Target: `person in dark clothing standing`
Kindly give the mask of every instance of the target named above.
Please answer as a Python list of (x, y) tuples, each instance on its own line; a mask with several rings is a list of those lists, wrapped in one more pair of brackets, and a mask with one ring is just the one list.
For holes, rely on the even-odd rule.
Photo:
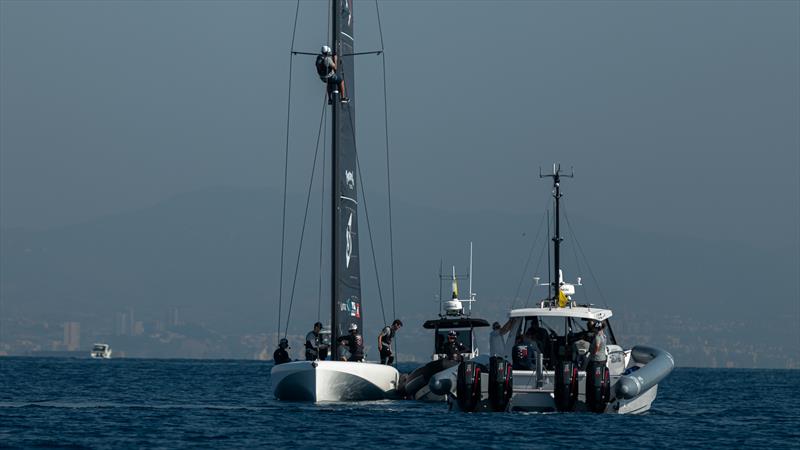
[(394, 358), (391, 347), (393, 339), (396, 333), (403, 325), (402, 321), (395, 319), (391, 326), (385, 326), (378, 337), (378, 341), (380, 352), (381, 364), (391, 365), (394, 361)]
[[(349, 325), (349, 334), (345, 336), (342, 336), (337, 339), (337, 343), (348, 348), (350, 356), (345, 360), (349, 361), (360, 362), (364, 360), (363, 340), (362, 336), (358, 333), (358, 325), (354, 323)], [(341, 357), (344, 361), (344, 356)]]
[(321, 322), (316, 322), (314, 325), (313, 330), (306, 335), (305, 352), (306, 360), (313, 361), (319, 359), (320, 348), (322, 341), (321, 331), (323, 326)]
[(287, 349), (290, 349), (287, 339), (284, 338), (280, 340), (278, 348), (275, 351), (273, 355), (274, 363), (276, 365), (291, 362)]
[(463, 359), (462, 353), (466, 352), (467, 350), (464, 344), (460, 342), (457, 338), (457, 332), (454, 330), (450, 330), (448, 333), (448, 338), (444, 345), (445, 354), (448, 360), (455, 360), (459, 361)]

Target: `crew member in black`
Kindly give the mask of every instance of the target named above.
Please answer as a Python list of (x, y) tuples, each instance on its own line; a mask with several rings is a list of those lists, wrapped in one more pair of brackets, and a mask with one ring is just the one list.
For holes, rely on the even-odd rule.
[(527, 340), (527, 344), (537, 346), (539, 352), (545, 352), (550, 338), (549, 334), (546, 329), (542, 328), (539, 323), (538, 318), (534, 318), (529, 329), (525, 332), (525, 339)]
[(328, 100), (328, 104), (331, 105), (333, 100), (332, 95), (334, 91), (340, 92), (340, 103), (348, 103), (349, 101), (345, 93), (345, 84), (344, 79), (337, 70), (339, 62), (337, 55), (333, 53), (331, 48), (326, 45), (323, 45), (320, 53), (317, 57), (315, 64), (317, 72), (321, 80), (327, 84)]
[(462, 353), (466, 352), (467, 350), (464, 344), (461, 343), (457, 338), (457, 332), (454, 330), (450, 330), (448, 334), (448, 339), (444, 346), (445, 354), (447, 359), (461, 361), (463, 358)]
[(378, 338), (379, 349), (380, 349), (381, 364), (391, 365), (394, 361), (391, 345), (396, 332), (404, 325), (400, 319), (395, 319), (391, 326), (384, 327)]
[[(337, 343), (343, 346), (346, 346), (350, 355), (346, 360), (349, 361), (361, 362), (364, 358), (363, 340), (362, 336), (358, 333), (358, 329), (357, 324), (354, 323), (349, 325), (349, 334), (345, 336), (342, 336), (337, 339)], [(346, 359), (342, 356), (342, 360)]]
[(278, 348), (275, 351), (273, 355), (274, 363), (276, 365), (291, 362), (287, 349), (290, 349), (287, 339), (284, 338), (280, 340)]
[(317, 322), (314, 325), (313, 330), (306, 334), (305, 351), (306, 360), (313, 361), (320, 358), (320, 347), (322, 343), (322, 339), (321, 332), (323, 323)]

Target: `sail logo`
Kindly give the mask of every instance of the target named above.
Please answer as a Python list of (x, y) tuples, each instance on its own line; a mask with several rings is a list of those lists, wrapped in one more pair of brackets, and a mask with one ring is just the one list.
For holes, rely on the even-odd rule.
[(361, 318), (360, 303), (356, 299), (356, 297), (351, 297), (344, 301), (340, 303), (340, 311), (348, 313), (351, 317), (357, 318)]
[(345, 256), (346, 268), (349, 268), (349, 265), (352, 253), (352, 232), (351, 232), (353, 216), (352, 213), (350, 213), (346, 229), (346, 235), (345, 233), (346, 243)]
[(351, 26), (352, 22), (352, 0), (343, 0), (341, 4), (342, 4), (342, 17), (347, 19), (347, 26)]
[(345, 170), (345, 179), (347, 186), (350, 190), (353, 190), (355, 186), (354, 177), (354, 175), (352, 171)]

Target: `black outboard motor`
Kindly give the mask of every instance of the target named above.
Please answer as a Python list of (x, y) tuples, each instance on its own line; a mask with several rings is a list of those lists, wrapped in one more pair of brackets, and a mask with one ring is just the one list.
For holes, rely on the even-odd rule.
[(457, 387), (456, 392), (458, 405), (462, 412), (472, 412), (476, 411), (481, 399), (481, 375), (486, 369), (486, 367), (473, 361), (467, 361), (460, 363), (457, 373)]
[(506, 410), (513, 392), (512, 364), (503, 358), (494, 356), (490, 358), (488, 396), (491, 409), (496, 412), (501, 412)]
[(556, 409), (560, 412), (569, 412), (574, 411), (578, 396), (578, 366), (572, 361), (567, 361), (561, 360), (556, 363), (555, 374), (554, 398)]
[(605, 361), (597, 362), (592, 361), (587, 368), (586, 375), (586, 403), (589, 410), (598, 413), (603, 413), (610, 400), (610, 373), (606, 366)]

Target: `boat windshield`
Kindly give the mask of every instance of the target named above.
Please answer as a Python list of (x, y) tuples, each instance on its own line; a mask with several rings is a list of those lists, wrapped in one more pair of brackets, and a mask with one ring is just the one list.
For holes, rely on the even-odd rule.
[(93, 347), (93, 351), (104, 351), (106, 350), (106, 346), (102, 345), (96, 345)]
[[(435, 338), (435, 348), (437, 354), (445, 354), (444, 344), (447, 342), (447, 337), (450, 329), (438, 329)], [(456, 329), (457, 336), (457, 340), (463, 344), (466, 348), (466, 352), (472, 352), (472, 346), (471, 329)]]
[[(583, 338), (590, 332), (588, 324), (590, 319), (569, 317), (550, 316), (546, 317), (540, 317), (532, 316), (525, 318), (524, 326), (519, 330), (518, 337), (523, 338), (525, 334), (532, 335), (537, 335), (541, 337), (546, 335), (552, 338), (568, 336), (570, 342)], [(616, 344), (614, 335), (610, 328), (610, 322), (604, 321), (607, 339), (609, 344)]]
[[(593, 332), (588, 325), (590, 319), (578, 318), (566, 316), (526, 316), (523, 325), (519, 328), (515, 340), (515, 345), (534, 345), (543, 355), (546, 368), (550, 370), (554, 369), (554, 358), (558, 351), (565, 346), (569, 349), (576, 341), (591, 341), (593, 337)], [(605, 333), (608, 344), (616, 344), (614, 335), (607, 320), (605, 320)]]

